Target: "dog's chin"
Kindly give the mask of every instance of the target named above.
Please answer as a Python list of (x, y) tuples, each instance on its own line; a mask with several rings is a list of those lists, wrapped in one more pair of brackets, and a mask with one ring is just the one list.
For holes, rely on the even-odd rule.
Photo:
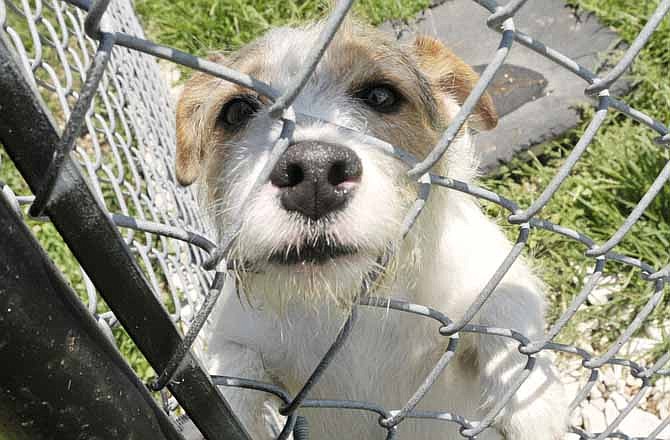
[(332, 303), (340, 307), (348, 307), (355, 301), (373, 271), (379, 270), (377, 254), (351, 246), (318, 244), (314, 246), (304, 246), (298, 249), (286, 249), (270, 254), (270, 257), (253, 263), (253, 270), (247, 270), (239, 273), (240, 286), (244, 294), (252, 303), (261, 307), (268, 306), (277, 306), (282, 308), (297, 301), (316, 308)]

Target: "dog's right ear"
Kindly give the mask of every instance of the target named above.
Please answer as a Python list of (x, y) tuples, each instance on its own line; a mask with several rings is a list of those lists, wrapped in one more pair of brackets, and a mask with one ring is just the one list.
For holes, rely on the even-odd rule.
[[(184, 186), (192, 184), (200, 175), (202, 164), (206, 157), (211, 129), (208, 116), (207, 105), (212, 93), (212, 86), (217, 80), (212, 76), (198, 72), (193, 75), (186, 83), (179, 97), (176, 114), (176, 162), (175, 166), (177, 181)], [(207, 58), (211, 61), (223, 63), (224, 57), (218, 53)]]
[(176, 160), (175, 167), (177, 181), (184, 186), (192, 184), (200, 174), (201, 163), (204, 159), (204, 149), (207, 133), (205, 129), (205, 121), (203, 107), (206, 96), (203, 96), (204, 86), (207, 81), (206, 74), (195, 74), (185, 85), (178, 100), (176, 116)]

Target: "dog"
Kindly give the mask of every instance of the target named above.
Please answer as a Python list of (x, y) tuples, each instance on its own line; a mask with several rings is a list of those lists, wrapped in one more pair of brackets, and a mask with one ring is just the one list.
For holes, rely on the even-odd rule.
[[(479, 79), (473, 70), (437, 39), (423, 35), (406, 42), (348, 18), (338, 31), (310, 79), (293, 104), (296, 116), (293, 141), (283, 153), (266, 182), (249, 194), (282, 130), (282, 123), (268, 115), (269, 100), (250, 89), (198, 72), (188, 81), (179, 99), (176, 118), (177, 136), (176, 175), (180, 185), (197, 184), (203, 211), (221, 243), (228, 232), (237, 231), (227, 259), (234, 262), (238, 288), (227, 286), (202, 335), (200, 352), (211, 374), (242, 377), (278, 384), (295, 396), (336, 337), (366, 283), (374, 297), (395, 298), (437, 309), (453, 320), (461, 318), (512, 247), (498, 226), (483, 213), (474, 197), (444, 188), (433, 187), (421, 216), (403, 239), (403, 220), (420, 190), (416, 181), (407, 177), (407, 164), (364, 143), (355, 134), (371, 135), (422, 159), (430, 152)], [(358, 317), (348, 338), (308, 397), (315, 399), (342, 399), (370, 402), (389, 410), (401, 408), (425, 379), (447, 347), (448, 338), (440, 335), (437, 321), (381, 307), (358, 307)], [(518, 352), (518, 341), (505, 337), (462, 332), (456, 354), (416, 409), (446, 412), (479, 421), (509, 392), (528, 359)], [(488, 428), (477, 437), (484, 440), (558, 440), (565, 433), (568, 407), (560, 380), (543, 352), (538, 354), (531, 374)], [(259, 79), (282, 92), (295, 77), (323, 26), (323, 21), (298, 27), (276, 28), (232, 54), (211, 56), (215, 61)], [(542, 285), (522, 258), (518, 259), (471, 323), (515, 330), (535, 341), (545, 331)], [(491, 97), (485, 94), (433, 173), (470, 183), (478, 173), (472, 130), (491, 130), (498, 123)], [(301, 408), (298, 412), (307, 418), (313, 439), (384, 439), (388, 432), (378, 424), (379, 415), (363, 411)], [(285, 420), (278, 412), (283, 403), (268, 393), (222, 387), (222, 391), (253, 440), (276, 438)], [(459, 424), (409, 418), (398, 425), (398, 439), (459, 439)]]

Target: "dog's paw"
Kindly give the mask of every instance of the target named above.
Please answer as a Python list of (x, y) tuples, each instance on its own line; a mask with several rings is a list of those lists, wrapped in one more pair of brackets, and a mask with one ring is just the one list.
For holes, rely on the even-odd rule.
[(527, 404), (518, 406), (504, 416), (499, 419), (498, 428), (506, 440), (563, 440), (568, 429), (568, 405), (563, 395), (562, 390), (558, 389), (555, 393), (549, 392), (537, 399)]

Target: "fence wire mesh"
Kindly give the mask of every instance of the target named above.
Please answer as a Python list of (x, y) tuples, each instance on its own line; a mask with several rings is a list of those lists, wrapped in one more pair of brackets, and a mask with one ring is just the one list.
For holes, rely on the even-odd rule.
[[(491, 424), (532, 370), (536, 353), (547, 350), (581, 358), (589, 378), (572, 400), (571, 411), (590, 394), (604, 366), (618, 365), (642, 385), (603, 432), (589, 432), (573, 425), (572, 432), (582, 439), (637, 438), (617, 429), (659, 378), (670, 376), (670, 351), (647, 364), (619, 356), (619, 350), (640, 328), (664, 296), (670, 276), (670, 266), (653, 267), (641, 260), (613, 252), (670, 178), (669, 161), (617, 231), (603, 243), (597, 243), (584, 234), (540, 218), (539, 213), (565, 181), (598, 132), (609, 112), (616, 111), (648, 127), (661, 148), (670, 144), (670, 135), (665, 124), (611, 96), (608, 89), (623, 75), (670, 9), (670, 0), (662, 0), (644, 28), (621, 59), (603, 78), (515, 27), (514, 17), (527, 1), (513, 0), (502, 6), (491, 0), (474, 0), (491, 13), (485, 25), (501, 34), (500, 45), (472, 92), (431, 153), (421, 161), (385, 142), (363, 136), (367, 144), (407, 163), (408, 174), (421, 185), (420, 195), (405, 219), (406, 232), (413, 226), (434, 186), (459, 191), (498, 205), (509, 212), (508, 222), (518, 227), (517, 243), (462, 318), (455, 322), (441, 311), (395, 299), (377, 298), (363, 288), (360, 300), (334, 342), (300, 392), (293, 396), (275, 385), (242, 378), (213, 377), (216, 384), (272, 393), (283, 401), (287, 422), (278, 439), (286, 439), (293, 432), (299, 407), (342, 408), (376, 413), (388, 439), (396, 437), (397, 427), (406, 419), (431, 419), (458, 424), (463, 438), (474, 438)], [(338, 1), (294, 82), (282, 93), (255, 79), (215, 63), (145, 40), (129, 0), (52, 0), (1, 0), (0, 25), (29, 81), (36, 87), (62, 135), (49, 169), (47, 183), (34, 196), (13, 194), (10, 187), (2, 190), (18, 205), (31, 205), (30, 213), (38, 218), (48, 201), (64, 158), (71, 154), (85, 171), (89, 184), (116, 224), (145, 272), (157, 297), (184, 333), (184, 341), (150, 385), (153, 390), (164, 390), (215, 304), (224, 283), (232, 282), (223, 259), (234, 239), (234, 230), (218, 246), (208, 239), (193, 192), (178, 186), (174, 176), (175, 137), (174, 110), (154, 57), (166, 59), (257, 91), (273, 101), (269, 114), (283, 121), (285, 129), (254, 187), (265, 182), (278, 159), (291, 142), (290, 125), (296, 123), (292, 103), (301, 92), (354, 1)], [(527, 208), (484, 188), (429, 173), (447, 150), (515, 43), (521, 44), (574, 73), (586, 83), (586, 92), (597, 98), (597, 111), (581, 138), (542, 194)], [(419, 389), (402, 408), (385, 408), (369, 402), (309, 399), (310, 391), (350, 333), (359, 307), (380, 307), (417, 315), (437, 321), (440, 335), (448, 339), (448, 348)], [(584, 246), (594, 268), (570, 305), (540, 340), (530, 340), (512, 329), (491, 328), (470, 323), (524, 248), (534, 229), (559, 234)], [(480, 420), (468, 420), (456, 413), (420, 411), (415, 408), (458, 349), (459, 332), (501, 336), (516, 340), (527, 359), (526, 368), (514, 379), (515, 387)], [(605, 352), (595, 353), (554, 341), (556, 337), (584, 303), (602, 277), (607, 260), (636, 267), (652, 291), (647, 303)], [(101, 310), (98, 295), (91, 281), (84, 275), (88, 307), (105, 332), (120, 324), (112, 312)], [(645, 439), (668, 438), (669, 415)], [(166, 410), (176, 416), (177, 403), (164, 393)]]

